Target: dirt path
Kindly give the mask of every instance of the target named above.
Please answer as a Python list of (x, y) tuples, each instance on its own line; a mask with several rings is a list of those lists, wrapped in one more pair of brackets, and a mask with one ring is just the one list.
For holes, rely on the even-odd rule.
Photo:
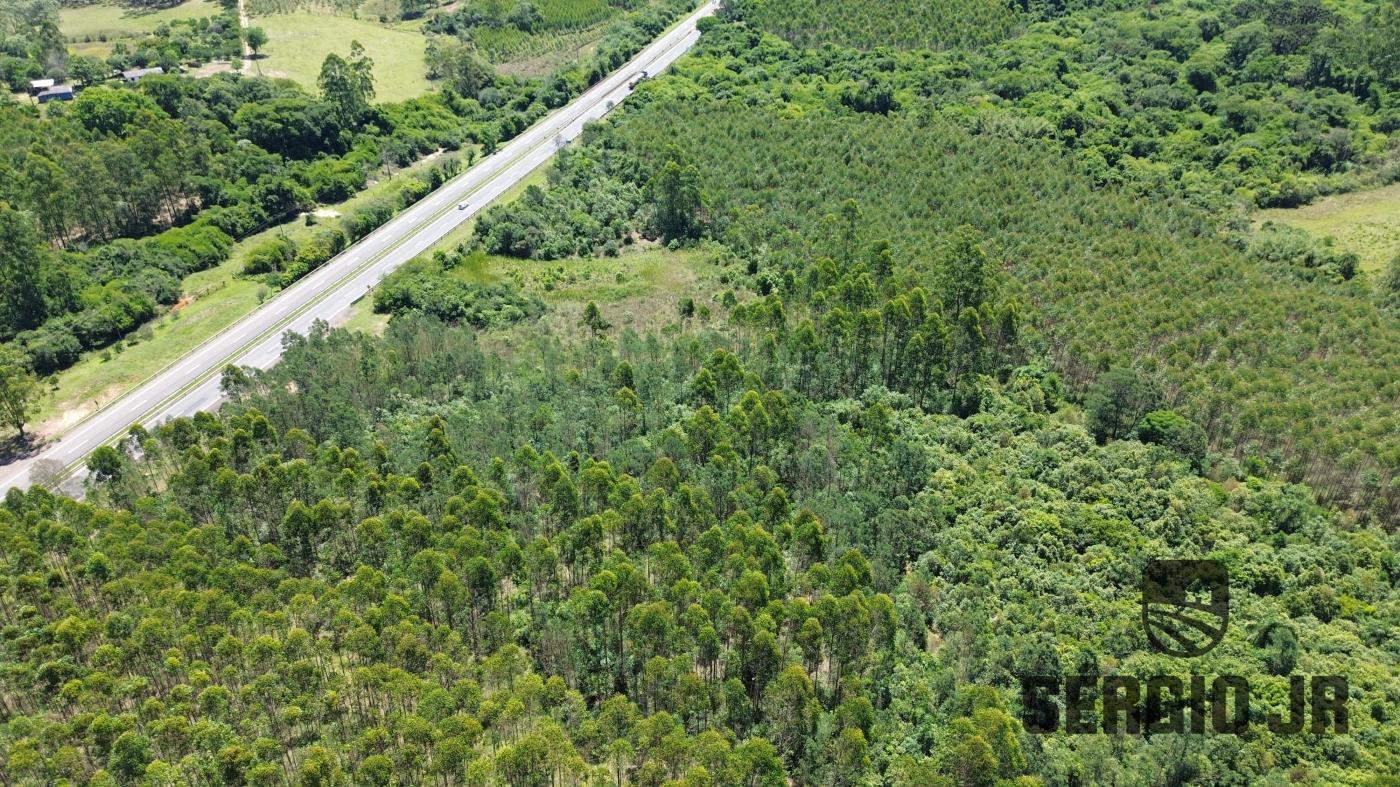
[[(247, 42), (246, 38), (242, 38), (242, 55), (238, 71), (246, 73), (248, 64), (252, 61), (252, 52)], [(240, 22), (240, 31), (246, 30), (251, 26), (246, 7), (246, 0), (238, 0), (238, 10)]]

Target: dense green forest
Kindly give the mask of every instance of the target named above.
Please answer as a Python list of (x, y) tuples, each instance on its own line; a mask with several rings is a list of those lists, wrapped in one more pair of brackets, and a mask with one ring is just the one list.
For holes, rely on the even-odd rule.
[[(1400, 35), (1400, 13), (1392, 3), (1346, 3), (1339, 12), (1315, 0), (1230, 3), (1170, 2), (1127, 11), (1083, 10), (1031, 25), (1022, 36), (974, 50), (857, 53), (828, 47), (792, 53), (736, 33), (714, 51), (718, 60), (704, 78), (740, 84), (777, 75), (779, 102), (805, 107), (814, 99), (841, 101), (864, 112), (932, 111), (974, 132), (1025, 141), (1049, 141), (1074, 150), (1100, 184), (1125, 183), (1148, 194), (1174, 193), (1217, 211), (1227, 207), (1224, 196), (1259, 205), (1297, 205), (1323, 193), (1400, 176), (1400, 164), (1389, 136), (1400, 129), (1400, 63), (1395, 60), (1393, 43)], [(786, 31), (758, 10), (752, 28)], [(745, 5), (731, 6), (730, 16), (745, 17)]]
[(1017, 9), (1003, 0), (896, 0), (883, 3), (836, 3), (823, 0), (737, 0), (726, 5), (728, 9), (804, 46), (816, 46), (833, 43), (864, 48), (890, 47), (932, 49), (969, 47), (998, 41), (1008, 36), (1022, 18)]
[(1087, 392), (1111, 366), (1134, 366), (1164, 401), (1204, 427), (1215, 445), (1243, 463), (1262, 462), (1378, 522), (1392, 520), (1400, 503), (1396, 365), (1400, 334), (1376, 291), (1385, 285), (1356, 275), (1355, 262), (1269, 232), (1254, 238), (1233, 229), (1228, 168), (1203, 170), (1200, 201), (1181, 193), (1190, 172), (1162, 182), (1104, 178), (1083, 152), (1058, 140), (1010, 135), (948, 117), (940, 103), (880, 83), (914, 82), (931, 56), (913, 54), (904, 60), (840, 50), (802, 51), (739, 24), (712, 27), (697, 54), (642, 92), (643, 109), (629, 113), (582, 153), (561, 159), (553, 189), (489, 213), (476, 227), (481, 243), (494, 252), (552, 259), (579, 251), (610, 252), (635, 230), (667, 236), (641, 192), (658, 190), (652, 181), (663, 161), (678, 155), (693, 167), (694, 186), (706, 199), (694, 232), (723, 240), (737, 255), (753, 289), (807, 300), (807, 279), (825, 258), (841, 266), (848, 249), (888, 244), (894, 265), (924, 283), (930, 255), (962, 224), (982, 231), (995, 265), (1013, 272), (1017, 293), (1042, 336), (1037, 347), (1077, 392)]
[[(1400, 444), (1397, 312), (1400, 260), (1379, 275), (1300, 230), (1248, 227), (1251, 206), (1394, 179), (1395, 147), (1384, 124), (1397, 87), (1379, 31), (1400, 19), (1395, 3), (1275, 1), (997, 5), (1006, 26), (990, 37), (940, 38), (960, 4), (834, 4), (748, 0), (705, 25), (700, 47), (560, 154), (543, 184), (481, 216), (468, 243), (423, 256), (382, 281), (372, 307), (391, 316), (381, 337), (316, 324), (271, 370), (227, 369), (222, 410), (143, 429), (91, 455), (85, 500), (11, 490), (0, 505), (0, 773), (7, 784), (769, 787), (1390, 784), (1400, 777)], [(1021, 677), (1196, 675), (1249, 680), (1246, 734), (1038, 735), (1024, 728)], [(495, 252), (564, 272), (581, 257), (662, 255), (664, 244), (720, 285), (653, 293), (646, 307), (668, 310), (655, 333), (626, 327), (631, 301), (586, 305), (563, 331), (532, 276), (464, 277)], [(1218, 648), (1190, 661), (1152, 652), (1143, 633), (1140, 579), (1150, 559), (1213, 558), (1230, 574), (1230, 623)], [(1264, 720), (1287, 710), (1292, 675), (1345, 675), (1349, 711), (1346, 731), (1274, 733)], [(1220, 40), (1256, 42), (1189, 100), (1157, 106), (1147, 96), (1191, 86), (1189, 61)], [(301, 249), (273, 241), (250, 258), (250, 276), (295, 276)], [(1315, 157), (1339, 130), (1356, 145), (1344, 162)], [(1257, 125), (1233, 127), (1225, 98), (1251, 103)], [(1329, 85), (1309, 68), (1325, 55), (1350, 81)], [(454, 54), (465, 79), (482, 63), (469, 47)], [(41, 233), (9, 211), (10, 232)]]
[[(142, 460), (109, 449), (96, 455), (90, 503), (11, 493), (0, 513), (6, 583), (5, 757), (18, 784), (60, 779), (109, 784), (683, 784), (688, 785), (897, 784), (1280, 782), (1365, 783), (1366, 774), (1395, 772), (1397, 686), (1391, 640), (1397, 604), (1395, 537), (1355, 528), (1315, 504), (1306, 489), (1263, 479), (1205, 481), (1174, 451), (1133, 441), (1102, 445), (1066, 419), (1055, 376), (1029, 366), (980, 391), (980, 413), (968, 419), (929, 413), (910, 396), (875, 385), (857, 397), (816, 395), (768, 381), (803, 381), (802, 361), (733, 332), (518, 344), (511, 359), (483, 353), (470, 330), (411, 315), (394, 319), (384, 339), (321, 329), (294, 344), (273, 372), (225, 377), (234, 406), (133, 436)], [(1321, 737), (1031, 738), (1017, 722), (1016, 674), (1155, 674), (1181, 665), (1142, 651), (1135, 582), (1143, 558), (1166, 551), (1214, 555), (1238, 578), (1236, 622), (1222, 647), (1192, 669), (1250, 676), (1253, 714), (1281, 709), (1292, 669), (1349, 675), (1353, 707), (1349, 735)], [(848, 374), (840, 337), (819, 342), (818, 379)]]

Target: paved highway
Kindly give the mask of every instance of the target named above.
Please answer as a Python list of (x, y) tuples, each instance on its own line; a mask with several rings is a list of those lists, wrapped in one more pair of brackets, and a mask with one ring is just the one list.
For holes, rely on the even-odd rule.
[(216, 407), (220, 401), (220, 373), (229, 364), (269, 369), (280, 358), (282, 335), (287, 332), (305, 333), (316, 319), (330, 321), (362, 297), (385, 275), (422, 253), (548, 160), (563, 140), (575, 138), (585, 124), (603, 116), (632, 93), (629, 84), (643, 71), (656, 75), (688, 51), (698, 39), (698, 20), (715, 12), (720, 0), (712, 0), (649, 46), (632, 61), (568, 105), (545, 118), (458, 177), (449, 182), (207, 342), (69, 430), (39, 453), (0, 469), (0, 490), (29, 487), (34, 462), (47, 459), (71, 472), (79, 469), (90, 452), (125, 435), (135, 423), (149, 427), (169, 419)]

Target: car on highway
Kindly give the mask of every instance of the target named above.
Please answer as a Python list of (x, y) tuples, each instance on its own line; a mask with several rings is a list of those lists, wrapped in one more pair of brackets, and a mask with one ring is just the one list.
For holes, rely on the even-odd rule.
[(462, 211), (466, 210), (469, 206), (469, 202), (462, 202), (457, 205), (457, 210)]

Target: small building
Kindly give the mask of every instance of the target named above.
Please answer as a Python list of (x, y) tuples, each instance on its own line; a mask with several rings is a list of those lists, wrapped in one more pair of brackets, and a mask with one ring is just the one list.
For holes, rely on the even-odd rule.
[(139, 82), (144, 76), (151, 75), (159, 75), (165, 73), (163, 67), (158, 66), (154, 67), (126, 70), (121, 73), (124, 81), (129, 84), (133, 84)]
[(38, 103), (42, 104), (55, 100), (67, 101), (74, 99), (74, 88), (70, 85), (55, 85), (41, 91), (36, 96)]
[(38, 79), (30, 81), (30, 89), (29, 91), (31, 95), (36, 95), (55, 86), (55, 79)]

